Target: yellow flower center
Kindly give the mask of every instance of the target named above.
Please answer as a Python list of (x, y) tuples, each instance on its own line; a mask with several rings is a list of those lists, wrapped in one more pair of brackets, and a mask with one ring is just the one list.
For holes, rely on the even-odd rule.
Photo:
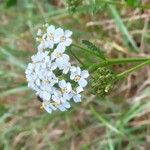
[(41, 104), (40, 109), (42, 109), (43, 111), (44, 107), (44, 104), (42, 102), (42, 106)]
[(80, 80), (81, 76), (77, 75), (76, 75), (74, 79), (76, 82)]
[(45, 109), (43, 108), (50, 104), (55, 106), (60, 105), (60, 104), (61, 103), (59, 99), (58, 101), (54, 102), (47, 101), (46, 103), (46, 101), (42, 103), (42, 106), (41, 104), (40, 109)]
[(67, 88), (62, 88), (61, 90), (62, 94), (67, 92)]
[(65, 35), (64, 37), (63, 35), (60, 39), (61, 42), (64, 42), (66, 39)]
[(51, 104), (55, 106), (60, 105), (60, 100), (56, 101), (58, 102), (51, 102)]
[(46, 79), (41, 81), (45, 84), (50, 82)]
[(54, 36), (51, 32), (49, 35), (48, 33), (48, 37), (50, 40), (54, 40)]
[(56, 54), (56, 58), (58, 58), (62, 56), (62, 53), (58, 52)]

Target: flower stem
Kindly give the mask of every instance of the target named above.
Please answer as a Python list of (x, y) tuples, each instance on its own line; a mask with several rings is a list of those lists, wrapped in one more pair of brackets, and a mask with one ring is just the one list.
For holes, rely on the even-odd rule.
[[(142, 58), (138, 57), (136, 58), (127, 58), (115, 59), (111, 59), (107, 58), (107, 60), (102, 62), (102, 63), (96, 65), (105, 66), (116, 64), (122, 64), (136, 62), (142, 62), (150, 59), (150, 58)], [(98, 57), (99, 57), (98, 53), (96, 51), (92, 51), (81, 46), (74, 44), (71, 45), (73, 46), (80, 49), (92, 54)]]
[(89, 66), (89, 70), (92, 72), (94, 72), (97, 68), (101, 67), (105, 67), (118, 64), (121, 64), (134, 63), (144, 62), (150, 60), (150, 58), (124, 58), (120, 59), (107, 59), (107, 61), (104, 61), (98, 64), (94, 64), (91, 66)]
[(84, 63), (75, 55), (71, 49), (69, 49), (69, 51), (74, 58), (77, 59), (78, 62), (84, 67), (86, 67)]
[(117, 78), (120, 79), (126, 76), (130, 73), (134, 71), (139, 69), (145, 65), (150, 64), (150, 60), (148, 60), (138, 65), (136, 65), (136, 66), (121, 73), (117, 75)]
[(121, 64), (132, 63), (138, 62), (142, 62), (145, 61), (150, 60), (150, 58), (122, 58), (120, 59), (111, 59), (107, 60), (107, 65)]
[[(93, 65), (90, 64), (88, 68), (90, 71), (90, 72), (94, 72), (97, 68), (101, 67), (105, 67), (118, 64), (122, 64), (133, 63), (146, 62), (144, 61), (150, 60), (150, 58), (146, 58), (137, 57), (133, 58), (121, 58), (111, 59), (107, 58), (105, 61), (100, 58), (101, 62), (97, 64), (93, 64)], [(80, 49), (86, 51), (84, 52), (88, 52), (88, 53), (97, 57), (99, 57), (98, 53), (96, 51), (92, 51), (89, 49), (87, 49), (81, 46), (75, 44), (71, 45), (73, 46)]]

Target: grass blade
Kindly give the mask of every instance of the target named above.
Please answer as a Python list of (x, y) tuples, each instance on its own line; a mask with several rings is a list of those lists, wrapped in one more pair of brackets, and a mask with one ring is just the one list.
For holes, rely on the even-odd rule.
[(133, 48), (131, 51), (134, 52), (138, 52), (139, 50), (136, 44), (135, 43), (135, 42), (132, 38), (123, 22), (120, 17), (118, 12), (115, 7), (116, 6), (110, 5), (109, 6), (110, 9), (112, 16), (113, 14), (114, 20), (120, 31), (124, 36), (126, 43), (127, 46), (129, 42)]
[(99, 121), (102, 123), (108, 128), (112, 131), (118, 134), (122, 135), (124, 134), (112, 125), (101, 115), (99, 114), (101, 113), (96, 112), (93, 107), (91, 109), (94, 115), (98, 120)]
[(0, 92), (0, 97), (9, 96), (7, 95), (14, 94), (19, 92), (23, 92), (28, 90), (30, 89), (26, 86), (20, 86), (22, 87), (13, 88), (8, 90), (1, 93)]
[(22, 62), (20, 61), (11, 54), (11, 53), (0, 47), (0, 51), (4, 56), (5, 54), (6, 58), (10, 63), (15, 65), (24, 70), (26, 67), (26, 65)]

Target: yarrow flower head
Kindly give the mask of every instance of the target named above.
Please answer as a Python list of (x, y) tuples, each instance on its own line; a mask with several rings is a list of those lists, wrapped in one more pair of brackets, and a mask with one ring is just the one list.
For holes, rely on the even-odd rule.
[(70, 46), (72, 42), (72, 41), (71, 37), (72, 33), (70, 30), (65, 30), (65, 31), (61, 28), (56, 28), (55, 26), (51, 25), (44, 25), (44, 29), (39, 29), (37, 33), (37, 41), (39, 41), (38, 50), (37, 54), (36, 54), (31, 57), (32, 61), (33, 62), (29, 63), (27, 67), (25, 72), (28, 83), (28, 87), (34, 90), (35, 91), (37, 96), (41, 99), (42, 103), (42, 108), (43, 108), (49, 113), (50, 113), (55, 110), (65, 111), (69, 109), (71, 106), (70, 102), (73, 101), (77, 103), (77, 102), (81, 102), (81, 92), (85, 91), (84, 90), (83, 88), (87, 85), (87, 80), (86, 80), (89, 76), (89, 74), (87, 70), (83, 70), (79, 67), (72, 66), (70, 62), (70, 56), (65, 53), (66, 47)]

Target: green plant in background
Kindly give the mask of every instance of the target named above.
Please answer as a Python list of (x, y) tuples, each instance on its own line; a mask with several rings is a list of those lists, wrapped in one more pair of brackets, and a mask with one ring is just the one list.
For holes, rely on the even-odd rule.
[(67, 0), (68, 7), (70, 12), (72, 12), (72, 13), (76, 11), (77, 7), (78, 7), (82, 4), (82, 0)]

